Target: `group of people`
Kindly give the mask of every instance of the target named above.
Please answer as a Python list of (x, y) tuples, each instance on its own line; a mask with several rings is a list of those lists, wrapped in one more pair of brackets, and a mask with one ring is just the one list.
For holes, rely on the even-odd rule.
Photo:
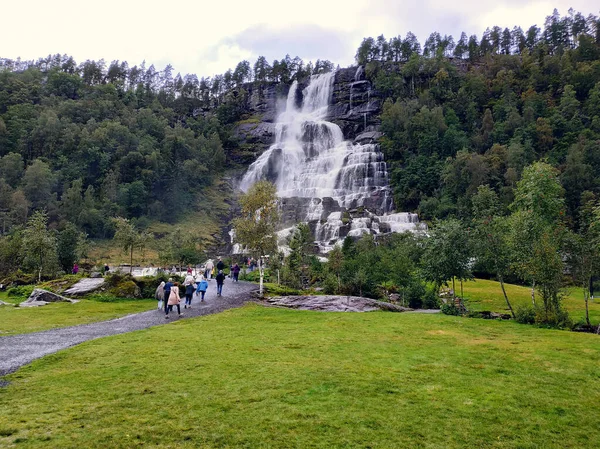
[[(185, 293), (184, 309), (191, 308), (194, 295), (201, 297), (199, 302), (204, 302), (206, 293), (208, 289), (208, 281), (213, 275), (215, 267), (217, 271), (215, 278), (217, 286), (217, 297), (222, 296), (223, 285), (226, 277), (224, 273), (225, 265), (220, 257), (216, 265), (210, 259), (205, 266), (204, 275), (199, 275), (194, 279), (191, 268), (188, 267), (187, 275), (183, 283), (183, 288)], [(178, 282), (174, 282), (170, 277), (167, 282), (162, 281), (155, 291), (155, 297), (158, 302), (158, 309), (162, 310), (164, 305), (165, 318), (169, 319), (169, 313), (173, 311), (173, 306), (177, 306), (177, 312), (179, 316), (183, 316), (180, 306), (181, 300)], [(240, 269), (236, 263), (231, 269), (232, 277), (235, 282), (237, 282)]]

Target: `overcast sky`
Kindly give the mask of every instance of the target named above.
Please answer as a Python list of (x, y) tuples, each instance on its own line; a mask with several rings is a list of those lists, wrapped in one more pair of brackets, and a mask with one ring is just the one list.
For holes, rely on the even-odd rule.
[(496, 25), (503, 27), (543, 25), (544, 20), (556, 7), (562, 15), (571, 7), (585, 14), (599, 14), (598, 0), (542, 1), (512, 0), (464, 0), (460, 1), (436, 0), (405, 1), (397, 0), (304, 0), (300, 1), (272, 0), (239, 1), (235, 0), (183, 0), (159, 3), (146, 0), (105, 0), (101, 2), (83, 2), (79, 0), (46, 0), (12, 1), (5, 0), (2, 9), (3, 20), (0, 29), (0, 57), (31, 59), (57, 53), (72, 55), (79, 63), (85, 59), (126, 60), (132, 66), (145, 60), (147, 67), (153, 64), (160, 70), (170, 62), (177, 72), (211, 76), (234, 67), (240, 60), (247, 59), (253, 63), (257, 56), (264, 55), (270, 61), (284, 57), (286, 53), (308, 60), (328, 59), (342, 66), (351, 65), (356, 49), (364, 37), (384, 34), (387, 38), (410, 31), (416, 34), (422, 44), (432, 31), (454, 35), (456, 40), (462, 31), (480, 36), (486, 27)]

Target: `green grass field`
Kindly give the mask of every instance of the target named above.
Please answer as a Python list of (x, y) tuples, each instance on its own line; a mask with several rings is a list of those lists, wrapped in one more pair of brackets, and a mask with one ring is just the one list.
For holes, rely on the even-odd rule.
[[(473, 281), (463, 283), (464, 296), (469, 310), (478, 311), (491, 311), (509, 313), (499, 282), (479, 279)], [(565, 290), (565, 296), (563, 300), (563, 305), (570, 314), (573, 320), (576, 322), (585, 318), (585, 303), (583, 299), (583, 294), (580, 288), (571, 287)], [(509, 284), (505, 284), (509, 300), (514, 309), (520, 305), (532, 305), (530, 288)], [(590, 313), (590, 320), (596, 324), (600, 322), (600, 301), (596, 300), (595, 302), (590, 301), (589, 305)], [(458, 282), (456, 285), (457, 294), (461, 293)], [(542, 301), (538, 294), (536, 291), (536, 301)]]
[(92, 341), (37, 361), (7, 378), (12, 384), (0, 390), (0, 448), (36, 448), (197, 448), (594, 448), (600, 440), (600, 338), (594, 335), (542, 329), (510, 322), (469, 319), (439, 315), (376, 313), (325, 313), (287, 310), (249, 305), (241, 309)]
[[(7, 335), (34, 332), (54, 328), (70, 326), (107, 320), (134, 313), (152, 309), (157, 303), (153, 300), (120, 300), (116, 302), (102, 302), (89, 299), (85, 299), (75, 304), (65, 303), (53, 303), (42, 307), (28, 308), (0, 306), (0, 337)], [(6, 297), (5, 292), (0, 299), (6, 302), (18, 302)]]

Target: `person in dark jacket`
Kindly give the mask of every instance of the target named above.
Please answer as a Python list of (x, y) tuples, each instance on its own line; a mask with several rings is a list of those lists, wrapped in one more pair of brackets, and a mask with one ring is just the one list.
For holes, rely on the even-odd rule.
[(222, 260), (220, 256), (218, 259), (218, 262), (216, 266), (217, 270), (220, 271), (224, 270), (225, 266), (225, 265)]
[(193, 295), (195, 290), (195, 286), (194, 283), (190, 283), (186, 285), (185, 298), (184, 308), (191, 308), (191, 304)]
[(223, 271), (221, 269), (216, 276), (217, 288), (217, 296), (222, 296), (222, 292), (223, 284), (225, 279), (225, 275)]
[(238, 278), (240, 270), (239, 264), (235, 263), (232, 269), (233, 280), (234, 282), (238, 282)]
[(164, 296), (165, 314), (168, 315), (168, 302), (173, 285), (172, 278), (169, 278), (167, 283), (164, 286)]

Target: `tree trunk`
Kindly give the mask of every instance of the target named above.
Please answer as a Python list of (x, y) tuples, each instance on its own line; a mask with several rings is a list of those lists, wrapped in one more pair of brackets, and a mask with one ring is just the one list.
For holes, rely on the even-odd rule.
[(461, 299), (464, 299), (463, 285), (463, 281), (461, 278), (460, 282), (461, 294)]
[(452, 284), (453, 288), (452, 289), (453, 299), (457, 298), (456, 297), (455, 292), (455, 279), (453, 276), (452, 280)]
[(589, 281), (585, 287), (584, 285), (584, 295), (586, 314), (586, 322), (588, 326), (592, 326), (591, 325), (589, 317), (589, 300), (590, 292), (589, 288), (591, 280), (590, 278), (590, 283)]
[(132, 274), (133, 260), (133, 246), (132, 244), (130, 251), (130, 275)]
[(535, 302), (535, 280), (533, 280), (532, 284), (531, 295), (532, 303), (535, 308), (536, 303)]
[(262, 256), (260, 257), (259, 258), (259, 272), (260, 276), (259, 287), (259, 294), (261, 298), (263, 295), (263, 284), (264, 272)]
[(503, 278), (503, 276), (499, 274), (498, 273), (498, 278), (499, 278), (502, 290), (505, 300), (513, 318), (514, 320), (515, 318), (515, 314), (507, 296), (507, 292), (506, 294)]

